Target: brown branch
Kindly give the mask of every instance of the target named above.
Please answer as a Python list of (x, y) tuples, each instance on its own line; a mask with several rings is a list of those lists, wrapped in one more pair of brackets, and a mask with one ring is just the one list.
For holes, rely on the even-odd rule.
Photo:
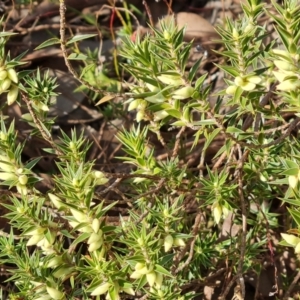
[(244, 259), (246, 251), (247, 233), (247, 215), (246, 202), (244, 197), (243, 184), (244, 186), (243, 179), (243, 167), (246, 159), (247, 159), (249, 153), (248, 149), (243, 155), (240, 146), (238, 146), (239, 158), (240, 156), (239, 162), (237, 167), (238, 185), (238, 193), (240, 198), (242, 217), (242, 231), (241, 238), (240, 253), (240, 257), (237, 269), (237, 285), (239, 285), (241, 290), (241, 294), (244, 300), (245, 294), (245, 284), (243, 276), (243, 267)]
[(35, 113), (31, 106), (31, 102), (29, 98), (22, 92), (21, 95), (24, 102), (25, 102), (29, 112), (37, 128), (45, 141), (47, 141), (52, 147), (55, 151), (57, 155), (62, 155), (61, 151), (59, 149), (53, 140), (51, 134), (47, 133), (44, 129), (41, 122)]
[[(193, 257), (195, 243), (198, 237), (198, 235), (200, 228), (202, 214), (201, 212), (197, 214), (193, 227), (193, 232), (192, 234), (193, 236), (183, 249), (179, 254), (175, 256), (174, 261), (174, 263), (171, 272), (174, 275), (178, 274), (182, 270), (189, 265)], [(175, 269), (176, 265), (177, 267), (180, 261), (184, 256), (188, 250), (189, 249), (190, 249), (188, 258), (187, 259), (183, 264)]]
[(113, 97), (120, 96), (125, 97), (125, 95), (120, 93), (116, 93), (108, 92), (104, 90), (96, 88), (88, 83), (87, 81), (81, 78), (80, 78), (68, 59), (66, 36), (65, 38), (66, 19), (65, 16), (66, 6), (64, 2), (64, 0), (60, 0), (60, 10), (59, 8), (60, 16), (60, 43), (62, 52), (65, 62), (66, 65), (69, 71), (74, 77), (76, 79), (82, 84), (89, 88), (91, 90), (97, 93), (101, 93), (105, 95), (115, 96)]
[(300, 270), (299, 270), (293, 281), (287, 290), (284, 296), (283, 300), (287, 300), (291, 298), (289, 297), (290, 295), (297, 283), (300, 279)]
[(172, 158), (174, 158), (178, 155), (179, 145), (180, 147), (181, 137), (184, 132), (185, 132), (186, 128), (184, 125), (180, 130), (176, 136), (176, 139), (172, 155)]

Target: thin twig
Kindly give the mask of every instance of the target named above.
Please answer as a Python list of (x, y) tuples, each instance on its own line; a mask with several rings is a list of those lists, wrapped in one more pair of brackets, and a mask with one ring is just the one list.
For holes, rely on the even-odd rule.
[[(200, 228), (202, 214), (201, 212), (197, 214), (193, 227), (193, 238), (189, 241), (181, 252), (176, 256), (174, 261), (172, 274), (175, 275), (177, 274), (190, 264), (191, 261), (193, 257), (195, 243), (198, 237), (198, 235)], [(190, 249), (188, 258), (187, 259), (181, 266), (178, 266), (174, 271), (174, 268), (178, 265), (180, 261), (184, 256), (188, 249)]]
[(177, 157), (180, 143), (181, 141), (181, 137), (184, 132), (185, 132), (186, 128), (184, 125), (180, 130), (176, 136), (175, 144), (174, 147), (172, 155), (172, 159), (173, 158)]
[(295, 276), (293, 281), (287, 290), (284, 296), (283, 300), (287, 300), (291, 298), (289, 298), (290, 295), (297, 283), (300, 279), (300, 270), (299, 270), (296, 276)]
[(226, 271), (226, 268), (219, 268), (214, 274), (210, 275), (206, 278), (203, 280), (198, 280), (200, 279), (190, 281), (190, 282), (180, 287), (182, 291), (183, 290), (187, 290), (191, 288), (191, 287), (198, 286), (209, 286), (211, 281), (216, 278), (217, 278)]
[[(0, 236), (3, 237), (10, 238), (10, 233), (7, 233), (2, 230), (0, 230)], [(24, 237), (21, 236), (15, 235), (14, 235), (13, 234), (13, 239), (18, 240)]]
[(123, 179), (121, 178), (117, 178), (115, 182), (114, 182), (109, 186), (102, 191), (98, 192), (97, 191), (97, 196), (102, 195), (107, 193), (111, 190), (115, 188)]
[(57, 155), (62, 155), (62, 153), (54, 142), (51, 135), (46, 132), (42, 126), (41, 122), (35, 113), (31, 106), (31, 104), (29, 98), (23, 93), (21, 93), (23, 101), (25, 102), (27, 107), (30, 114), (33, 119), (33, 121), (38, 129), (44, 140), (48, 142), (52, 147), (55, 151)]
[(227, 285), (224, 291), (220, 297), (219, 296), (218, 300), (226, 300), (226, 296), (227, 296), (234, 283), (238, 278), (238, 275), (235, 275)]
[(147, 0), (143, 0), (143, 2), (142, 2), (146, 10), (147, 16), (148, 14), (149, 21), (151, 26), (154, 27), (153, 19), (152, 16), (151, 11), (146, 1)]
[(241, 149), (239, 145), (237, 148), (239, 155), (239, 162), (237, 167), (238, 177), (238, 192), (240, 200), (241, 205), (242, 219), (242, 231), (241, 238), (240, 253), (240, 257), (237, 269), (237, 284), (240, 285), (242, 298), (244, 299), (245, 295), (245, 284), (243, 276), (243, 267), (244, 259), (246, 251), (247, 233), (247, 212), (243, 189), (243, 169), (244, 163), (247, 157), (248, 157), (249, 151), (246, 151), (243, 155)]
[(120, 96), (124, 97), (125, 95), (120, 93), (116, 93), (108, 92), (104, 90), (96, 88), (88, 83), (87, 81), (79, 77), (77, 73), (73, 67), (68, 59), (66, 36), (65, 38), (66, 19), (65, 16), (66, 6), (64, 0), (60, 0), (60, 10), (59, 8), (60, 16), (60, 43), (62, 52), (65, 62), (66, 65), (69, 71), (74, 77), (76, 79), (82, 84), (89, 88), (91, 90), (97, 93), (101, 93), (105, 95), (108, 95), (116, 97), (116, 96)]

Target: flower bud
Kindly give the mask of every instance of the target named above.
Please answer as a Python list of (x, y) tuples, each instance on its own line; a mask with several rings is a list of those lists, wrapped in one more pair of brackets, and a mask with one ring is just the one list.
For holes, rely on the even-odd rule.
[(171, 36), (170, 32), (168, 30), (164, 30), (163, 33), (164, 38), (168, 41), (170, 40)]
[(164, 248), (165, 252), (168, 252), (172, 248), (174, 240), (172, 236), (170, 234), (166, 236), (164, 240)]
[(57, 278), (62, 278), (68, 276), (69, 274), (73, 272), (73, 268), (70, 267), (66, 267), (64, 264), (63, 266), (56, 270), (53, 274), (54, 277)]
[(6, 79), (2, 81), (1, 86), (2, 91), (5, 91), (9, 89), (11, 85), (11, 80), (8, 78), (6, 78)]
[(295, 189), (297, 187), (298, 181), (299, 180), (298, 177), (299, 176), (291, 175), (288, 177), (289, 186), (293, 189)]
[(7, 104), (10, 105), (14, 103), (17, 99), (18, 98), (19, 90), (17, 86), (13, 85), (10, 89), (7, 95)]
[(139, 271), (134, 271), (130, 276), (130, 278), (134, 279), (138, 279), (142, 277), (144, 275), (138, 272)]
[(175, 99), (183, 100), (191, 97), (195, 90), (193, 87), (190, 86), (186, 86), (182, 88), (177, 90), (172, 94), (172, 98)]
[(222, 206), (222, 212), (225, 219), (227, 217), (229, 213), (229, 209), (227, 208), (228, 207)]
[(146, 266), (145, 265), (144, 263), (137, 262), (139, 263), (136, 263), (135, 268), (136, 271), (138, 271)]
[(28, 191), (27, 187), (25, 186), (27, 185), (23, 185), (19, 183), (16, 185), (16, 187), (18, 192), (23, 195), (27, 195)]
[(27, 175), (20, 175), (18, 179), (20, 184), (22, 185), (26, 185), (28, 181), (28, 179)]
[(57, 266), (62, 264), (63, 261), (61, 256), (56, 256), (52, 258), (47, 262), (46, 267), (47, 268), (53, 268)]
[(175, 238), (174, 241), (174, 245), (180, 247), (184, 247), (186, 245), (183, 239), (181, 238)]
[(98, 179), (103, 178), (105, 178), (105, 176), (103, 172), (99, 171), (94, 171), (93, 174), (94, 178)]
[(33, 235), (28, 241), (26, 245), (26, 246), (30, 246), (35, 245), (39, 242), (44, 238), (44, 235), (40, 235), (36, 234), (38, 235)]
[(184, 81), (178, 73), (178, 75), (174, 75), (164, 74), (156, 77), (163, 83), (168, 85), (179, 86), (184, 84)]
[(7, 78), (8, 74), (6, 70), (1, 70), (0, 73), (0, 79), (1, 81)]
[(39, 227), (35, 228), (31, 230), (28, 232), (24, 233), (25, 237), (27, 235), (43, 235), (43, 233), (44, 233), (46, 229), (42, 227)]
[(164, 296), (164, 292), (163, 291), (159, 289), (157, 292), (157, 296), (158, 295), (160, 299), (164, 299), (163, 296)]
[(245, 33), (248, 33), (255, 28), (253, 24), (251, 23), (247, 24), (247, 25), (244, 30)]
[(97, 185), (102, 185), (106, 184), (109, 180), (108, 178), (103, 177), (98, 179), (95, 181), (96, 186)]
[(48, 193), (48, 195), (51, 201), (56, 208), (59, 209), (63, 206), (63, 204), (60, 199), (60, 198), (55, 195), (54, 194)]
[(15, 83), (18, 83), (18, 77), (16, 71), (12, 68), (11, 68), (7, 70), (8, 76), (9, 79)]
[(48, 293), (51, 297), (51, 298), (55, 300), (59, 300), (63, 298), (64, 294), (58, 290), (54, 288), (50, 287), (47, 286), (46, 289)]
[(160, 289), (162, 285), (163, 281), (163, 274), (157, 272), (156, 275), (156, 277), (155, 284), (158, 289)]
[(135, 100), (131, 101), (128, 107), (128, 111), (131, 111), (137, 108), (139, 104), (140, 100), (141, 99), (133, 99)]
[(103, 283), (94, 289), (91, 294), (93, 296), (98, 296), (106, 293), (111, 285), (110, 283), (106, 282), (104, 283)]
[(156, 278), (156, 273), (157, 272), (153, 271), (147, 274), (146, 275), (147, 280), (148, 284), (152, 287), (154, 285)]
[(92, 252), (100, 248), (103, 243), (103, 239), (101, 237), (100, 240), (97, 241), (90, 244), (88, 250), (90, 252)]
[(72, 181), (72, 185), (75, 187), (80, 187), (80, 180), (77, 178), (73, 178)]
[(38, 109), (43, 110), (41, 111), (48, 112), (49, 110), (49, 109), (48, 105), (44, 104), (45, 103), (41, 103), (38, 105)]
[(169, 116), (169, 115), (166, 111), (162, 110), (160, 111), (158, 111), (154, 113), (154, 117), (153, 120), (156, 121), (156, 122), (161, 120)]
[[(88, 225), (87, 226), (81, 227), (75, 230), (79, 230), (77, 231), (82, 232), (92, 233), (93, 231), (92, 227)], [(71, 225), (74, 229), (75, 228), (81, 223), (70, 221), (69, 220), (70, 227)]]
[(137, 241), (140, 246), (144, 246), (144, 241), (140, 236), (137, 240)]
[(136, 120), (138, 123), (144, 119), (145, 113), (143, 110), (141, 110), (137, 112), (136, 116)]
[(236, 28), (233, 28), (232, 33), (233, 38), (237, 40), (239, 38), (239, 34)]
[(7, 134), (2, 131), (0, 131), (0, 140), (3, 141), (7, 141)]
[(135, 294), (134, 290), (132, 289), (134, 288), (122, 288), (122, 291), (129, 295), (130, 295), (134, 296)]
[(147, 106), (147, 101), (142, 99), (140, 99), (139, 104), (137, 108), (139, 110), (145, 110), (145, 109)]
[(213, 210), (213, 215), (216, 223), (219, 224), (222, 214), (222, 207), (218, 204), (220, 203), (215, 203), (212, 208)]
[(95, 233), (93, 232), (89, 238), (87, 242), (89, 244), (91, 244), (100, 240), (102, 240), (102, 231), (101, 234), (97, 233)]
[(70, 209), (71, 212), (74, 217), (77, 221), (81, 223), (88, 222), (89, 220), (90, 219), (86, 216), (87, 215), (79, 211), (74, 209)]
[(94, 218), (96, 219), (93, 219), (92, 224), (92, 229), (95, 230), (93, 231), (97, 233), (99, 231), (100, 225), (100, 220), (98, 218)]
[(33, 121), (33, 119), (30, 113), (26, 113), (22, 115), (21, 118), (26, 121), (31, 122)]

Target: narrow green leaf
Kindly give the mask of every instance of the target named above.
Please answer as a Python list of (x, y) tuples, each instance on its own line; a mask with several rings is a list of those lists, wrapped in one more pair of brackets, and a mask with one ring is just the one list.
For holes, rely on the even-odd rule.
[(227, 133), (244, 133), (244, 131), (238, 128), (233, 126), (229, 126), (226, 130)]
[[(199, 59), (198, 59), (194, 65), (192, 67), (189, 72), (188, 77), (188, 79), (191, 83), (192, 81), (193, 80), (195, 75), (196, 75), (197, 71), (198, 70), (202, 60), (202, 58), (201, 58)], [(199, 87), (201, 84), (200, 82), (200, 84)]]
[(293, 218), (296, 223), (297, 223), (298, 227), (300, 226), (300, 212), (297, 211), (293, 209), (287, 208), (289, 212)]
[(179, 119), (180, 117), (181, 119), (181, 115), (180, 111), (173, 109), (167, 109), (166, 112), (171, 116)]
[(284, 161), (284, 162), (286, 165), (287, 166), (290, 168), (298, 168), (299, 170), (299, 165), (295, 162), (292, 160), (287, 159), (285, 160)]
[(282, 172), (281, 175), (293, 176), (297, 176), (299, 172), (299, 167), (295, 168), (291, 168)]
[(71, 53), (68, 57), (69, 60), (85, 60), (89, 57), (81, 53), (77, 54), (79, 53)]
[(72, 247), (76, 245), (81, 242), (85, 241), (87, 239), (91, 236), (91, 233), (86, 232), (81, 234), (73, 241), (73, 243), (69, 246)]
[(48, 40), (47, 40), (41, 44), (37, 47), (34, 49), (37, 50), (51, 46), (55, 45), (60, 43), (60, 40), (57, 38), (52, 38)]
[(82, 40), (91, 38), (97, 36), (97, 34), (78, 34), (80, 35), (76, 35), (71, 38), (66, 44), (68, 45)]
[(227, 73), (233, 76), (234, 77), (240, 76), (239, 75), (239, 71), (234, 67), (230, 66), (220, 65), (216, 64), (217, 67), (223, 70)]
[(19, 33), (5, 32), (0, 32), (0, 37), (4, 37), (16, 35)]
[(42, 157), (37, 157), (39, 158), (36, 158), (27, 163), (25, 166), (26, 169), (31, 169), (38, 163), (41, 158)]
[(207, 139), (204, 145), (203, 150), (206, 150), (214, 139), (219, 133), (221, 130), (221, 128), (216, 128), (212, 133), (208, 134)]
[(172, 274), (160, 265), (156, 264), (155, 267), (155, 271), (164, 275), (171, 277), (173, 277)]
[(197, 79), (196, 83), (195, 84), (195, 89), (198, 90), (199, 90), (202, 85), (202, 84), (206, 78), (207, 76), (207, 74), (205, 74), (203, 75)]

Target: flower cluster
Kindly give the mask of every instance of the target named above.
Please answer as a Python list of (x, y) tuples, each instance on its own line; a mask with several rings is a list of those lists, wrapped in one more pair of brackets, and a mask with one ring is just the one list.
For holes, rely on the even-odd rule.
[[(18, 165), (14, 158), (9, 156), (8, 154), (1, 150), (0, 155), (0, 180), (2, 180), (6, 182), (16, 186), (18, 192), (23, 195), (26, 195), (28, 191), (27, 192), (27, 187), (28, 177), (26, 174), (26, 170)], [(5, 139), (5, 134), (2, 133), (2, 135), (0, 135), (0, 141), (4, 139)]]
[(299, 54), (292, 54), (287, 51), (279, 49), (274, 49), (273, 52), (277, 57), (278, 59), (274, 60), (274, 64), (278, 69), (277, 71), (273, 71), (274, 75), (279, 82), (277, 86), (277, 90), (282, 91), (294, 91), (300, 88), (300, 82), (299, 77), (297, 73), (299, 61), (300, 57)]
[(16, 72), (13, 68), (4, 65), (0, 67), (0, 94), (8, 92), (7, 93), (7, 101), (8, 105), (10, 105), (14, 103), (18, 97), (19, 89), (17, 85), (18, 83), (18, 77)]
[(260, 82), (261, 84), (262, 79), (258, 76), (252, 75), (248, 75), (250, 76), (237, 76), (234, 81), (234, 85), (230, 85), (226, 90), (226, 93), (229, 95), (233, 95), (238, 87), (240, 87), (245, 91), (253, 91)]
[(294, 235), (290, 234), (281, 233), (282, 238), (291, 246), (295, 248), (295, 253), (299, 254), (300, 252), (300, 238)]

